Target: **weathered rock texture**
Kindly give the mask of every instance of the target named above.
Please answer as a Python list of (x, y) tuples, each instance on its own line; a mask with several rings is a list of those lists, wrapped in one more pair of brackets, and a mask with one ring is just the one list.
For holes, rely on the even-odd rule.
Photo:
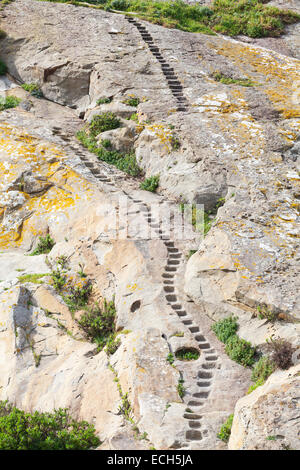
[[(270, 49), (223, 37), (189, 34), (144, 23), (165, 59), (174, 70), (183, 90), (185, 112), (181, 111), (161, 67), (136, 29), (123, 15), (69, 5), (18, 0), (6, 7), (1, 23), (8, 36), (1, 43), (1, 55), (15, 81), (38, 82), (47, 100), (36, 99), (7, 79), (1, 81), (0, 93), (21, 96), (21, 106), (0, 114), (0, 246), (0, 294), (4, 305), (0, 308), (2, 365), (0, 398), (7, 398), (28, 409), (50, 409), (54, 406), (70, 406), (75, 416), (94, 422), (103, 443), (101, 448), (148, 448), (148, 442), (136, 441), (118, 411), (121, 401), (114, 379), (117, 373), (123, 392), (128, 394), (138, 426), (156, 448), (216, 449), (225, 447), (216, 437), (219, 427), (248, 388), (250, 372), (230, 361), (210, 331), (211, 321), (234, 313), (239, 317), (240, 335), (261, 346), (270, 335), (282, 336), (296, 345), (299, 340), (298, 253), (299, 227), (299, 61), (292, 54), (293, 32), (282, 39), (261, 43)], [(19, 274), (47, 273), (60, 255), (67, 256), (70, 270), (75, 276), (80, 262), (93, 282), (93, 300), (115, 299), (121, 344), (109, 363), (105, 352), (95, 354), (94, 345), (85, 342), (63, 300), (54, 291), (49, 277), (43, 276), (43, 286), (30, 283), (20, 285)], [(133, 239), (140, 228), (136, 223), (130, 238), (115, 239), (113, 221), (120, 196), (130, 195), (129, 208), (133, 215), (146, 209), (149, 222), (153, 219), (146, 205), (171, 198), (176, 213), (179, 200), (203, 204), (206, 210), (214, 210), (221, 197), (223, 202), (211, 231), (200, 245), (198, 236), (187, 242), (178, 240), (178, 263), (162, 239)], [(159, 196), (139, 190), (139, 183), (97, 159), (75, 143), (74, 134), (93, 115), (106, 110), (115, 111), (122, 121), (122, 128), (98, 136), (98, 140), (109, 138), (116, 149), (135, 150), (138, 162), (148, 175), (160, 174)], [(166, 361), (167, 353), (198, 345), (204, 349), (198, 360), (188, 364), (176, 360), (173, 367)], [(27, 257), (42, 234), (50, 233), (57, 243), (48, 256)], [(250, 78), (254, 86), (223, 85), (212, 77), (218, 71), (232, 78)], [(257, 318), (257, 307), (261, 304), (279, 314), (275, 324)], [(123, 104), (130, 93), (140, 98), (138, 108)], [(185, 379), (186, 394), (182, 402), (177, 392), (178, 380)], [(173, 270), (176, 274), (168, 297), (167, 273)], [(209, 385), (199, 392), (206, 369), (215, 369), (208, 373)], [(111, 97), (111, 104), (97, 105), (97, 99)], [(140, 124), (126, 120), (135, 110)], [(186, 254), (195, 247), (199, 249), (186, 264)], [(193, 405), (194, 417), (184, 412)], [(276, 44), (282, 53), (274, 52)]]
[(229, 450), (299, 450), (300, 419), (299, 412), (299, 390), (300, 384), (299, 380), (300, 366), (298, 365), (286, 371), (279, 371), (273, 374), (264, 385), (259, 387), (249, 395), (239, 400), (236, 405), (229, 446)]

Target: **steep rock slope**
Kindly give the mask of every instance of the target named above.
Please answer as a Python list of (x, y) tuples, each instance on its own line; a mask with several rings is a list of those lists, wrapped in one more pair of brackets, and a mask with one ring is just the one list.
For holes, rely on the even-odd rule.
[[(5, 323), (3, 338), (4, 357), (9, 366), (3, 379), (2, 397), (14, 400), (22, 407), (47, 409), (52, 406), (70, 406), (80, 417), (94, 421), (106, 448), (138, 447), (141, 443), (133, 439), (129, 430), (124, 431), (118, 409), (120, 402), (111, 368), (104, 352), (94, 355), (94, 346), (84, 343), (64, 303), (47, 283), (43, 286), (28, 284), (25, 291), (19, 288), (18, 269), (25, 269), (24, 273), (50, 273), (45, 255), (32, 258), (32, 265), (25, 254), (36, 245), (38, 235), (50, 232), (57, 243), (49, 255), (50, 264), (60, 255), (68, 255), (72, 273), (83, 263), (87, 274), (93, 279), (96, 297), (116, 298), (118, 330), (132, 330), (120, 336), (122, 344), (110, 360), (124, 393), (128, 392), (139, 427), (156, 447), (222, 448), (223, 444), (215, 438), (218, 428), (248, 387), (250, 373), (228, 359), (210, 331), (210, 322), (204, 313), (215, 319), (233, 312), (238, 315), (241, 335), (259, 345), (272, 334), (281, 335), (296, 344), (299, 338), (296, 282), (298, 255), (299, 176), (297, 170), (299, 119), (298, 99), (299, 61), (286, 56), (230, 39), (183, 33), (140, 22), (136, 25), (120, 15), (67, 5), (18, 0), (6, 8), (1, 27), (9, 34), (1, 43), (1, 54), (16, 80), (39, 83), (46, 98), (59, 104), (33, 98), (18, 88), (4, 93), (22, 95), (21, 109), (1, 113), (2, 154), (1, 163), (5, 179), (1, 187), (1, 230), (3, 295)], [(149, 224), (155, 226), (155, 218), (148, 209), (151, 202), (161, 202), (166, 196), (176, 200), (203, 203), (206, 210), (213, 209), (222, 197), (226, 204), (219, 210), (216, 223), (200, 247), (197, 237), (188, 243), (166, 244), (161, 239), (146, 241), (114, 240), (110, 207), (116, 206), (120, 195), (131, 195), (130, 210), (145, 212)], [(139, 190), (137, 182), (99, 161), (74, 143), (74, 135), (82, 123), (78, 116), (88, 119), (95, 113), (112, 109), (124, 119), (135, 110), (124, 107), (122, 101), (133, 92), (141, 101), (137, 109), (141, 127), (132, 140), (139, 162), (148, 175), (160, 173), (160, 196), (153, 196)], [(165, 359), (181, 347), (202, 348), (200, 358), (188, 367), (175, 360), (176, 371)], [(24, 322), (20, 328), (33, 327), (41, 360), (38, 367), (26, 336), (15, 339), (15, 320), (19, 314)], [(262, 304), (282, 315), (275, 325), (255, 318), (256, 307)], [(235, 79), (248, 78), (256, 85), (248, 88), (220, 83), (212, 77), (216, 71)], [(61, 336), (55, 320), (49, 320), (45, 313), (52, 305), (74, 337)], [(184, 378), (187, 391), (182, 403), (176, 390), (180, 376)], [(183, 255), (199, 245), (199, 250), (186, 265)], [(180, 145), (173, 149), (170, 126), (175, 128)], [(97, 98), (114, 97), (109, 105), (96, 105)], [(16, 262), (7, 279), (6, 271), (13, 258)], [(66, 386), (60, 381), (61, 374), (67, 374)], [(51, 377), (45, 386), (42, 377), (44, 373)], [(32, 322), (36, 313), (42, 324)], [(84, 384), (79, 373), (86, 369)], [(152, 46), (145, 40), (149, 35), (153, 40)], [(60, 402), (52, 401), (59, 391)], [(95, 403), (100, 388), (102, 399)], [(12, 313), (15, 302), (21, 308)], [(34, 306), (27, 305), (32, 297)]]

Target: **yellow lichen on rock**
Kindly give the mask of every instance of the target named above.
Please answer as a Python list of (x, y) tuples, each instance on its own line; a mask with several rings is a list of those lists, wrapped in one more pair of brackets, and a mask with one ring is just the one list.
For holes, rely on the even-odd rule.
[(33, 237), (43, 234), (48, 220), (62, 214), (66, 217), (79, 200), (88, 200), (90, 196), (90, 185), (74, 171), (66, 165), (64, 153), (52, 144), (39, 141), (22, 130), (2, 123), (0, 127), (0, 171), (1, 175), (0, 194), (0, 248), (7, 248), (22, 245), (24, 234), (28, 229)]

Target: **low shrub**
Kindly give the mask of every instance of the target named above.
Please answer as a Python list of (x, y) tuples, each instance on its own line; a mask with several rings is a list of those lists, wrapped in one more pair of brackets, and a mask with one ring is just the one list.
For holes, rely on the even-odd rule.
[(231, 335), (226, 342), (225, 350), (229, 357), (236, 362), (246, 367), (248, 366), (252, 366), (254, 362), (255, 348), (248, 342), (241, 338), (236, 335)]
[(44, 237), (39, 237), (39, 241), (37, 246), (33, 252), (32, 251), (31, 256), (33, 256), (43, 254), (48, 254), (52, 249), (55, 244), (54, 240), (53, 240), (49, 234), (48, 234)]
[(42, 98), (43, 96), (43, 94), (39, 86), (40, 85), (38, 85), (34, 83), (25, 83), (21, 85), (24, 90), (28, 92), (33, 96), (37, 98)]
[(95, 137), (99, 134), (106, 131), (118, 128), (120, 125), (120, 121), (116, 115), (114, 113), (110, 112), (106, 112), (97, 115), (93, 117), (91, 122), (89, 126), (89, 129), (91, 136)]
[(248, 393), (249, 394), (250, 393), (260, 386), (264, 384), (267, 379), (274, 371), (276, 367), (274, 362), (267, 356), (262, 356), (255, 364), (252, 371), (251, 380), (255, 383), (249, 387), (247, 394)]
[(140, 99), (138, 97), (134, 96), (130, 96), (124, 100), (123, 103), (133, 107), (137, 107), (139, 105), (140, 101)]
[(59, 409), (52, 412), (41, 412), (27, 413), (17, 408), (5, 401), (0, 401), (0, 450), (85, 450), (97, 447), (101, 443), (96, 435), (94, 426), (84, 421), (76, 421), (70, 415), (67, 409)]
[(99, 159), (115, 166), (119, 169), (123, 171), (131, 176), (136, 177), (142, 175), (142, 169), (138, 166), (135, 155), (133, 152), (125, 155), (115, 150), (112, 150), (106, 142), (103, 147), (103, 140), (101, 143), (102, 146), (99, 148), (94, 136), (88, 135), (85, 130), (81, 130), (76, 135), (79, 141), (91, 152), (97, 155)]
[(155, 175), (145, 179), (140, 185), (140, 188), (151, 192), (155, 192), (159, 185), (159, 175)]
[(112, 98), (106, 97), (102, 97), (104, 98), (99, 98), (96, 102), (97, 105), (106, 104), (110, 103), (112, 100)]
[(11, 95), (4, 98), (5, 97), (0, 97), (0, 111), (3, 111), (7, 109), (13, 108), (19, 105), (21, 101), (21, 99), (12, 95)]
[(97, 344), (98, 350), (102, 350), (104, 346), (107, 346), (107, 352), (110, 356), (116, 350), (120, 343), (120, 339), (116, 340), (115, 331), (115, 321), (116, 311), (114, 301), (109, 302), (105, 300), (102, 308), (97, 304), (87, 309), (87, 310), (78, 321), (78, 324), (85, 333), (88, 339)]
[(222, 426), (219, 433), (216, 436), (224, 442), (228, 442), (229, 438), (230, 438), (232, 425), (234, 416), (235, 415), (231, 414), (226, 421)]
[(86, 306), (88, 302), (92, 289), (92, 282), (88, 279), (82, 279), (74, 285), (68, 285), (67, 293), (63, 294), (63, 299), (71, 312), (74, 312)]
[(229, 338), (236, 333), (236, 332), (238, 328), (237, 318), (232, 316), (230, 316), (226, 318), (218, 321), (212, 325), (211, 329), (213, 330), (217, 337), (221, 342), (226, 343)]
[(271, 353), (271, 358), (275, 365), (277, 367), (284, 370), (288, 369), (293, 364), (292, 360), (292, 356), (294, 351), (292, 346), (290, 342), (281, 339), (272, 340), (268, 342), (269, 346), (269, 349)]
[(255, 382), (262, 379), (264, 381), (266, 381), (269, 376), (273, 373), (276, 367), (274, 363), (270, 358), (266, 356), (262, 356), (255, 364), (252, 371), (251, 380)]

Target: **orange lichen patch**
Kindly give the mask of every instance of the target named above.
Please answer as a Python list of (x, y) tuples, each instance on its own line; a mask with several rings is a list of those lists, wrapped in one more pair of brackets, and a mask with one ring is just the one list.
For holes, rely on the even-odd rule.
[(167, 127), (162, 124), (153, 124), (145, 126), (148, 131), (154, 134), (157, 139), (159, 139), (160, 142), (168, 153), (172, 151), (173, 134), (171, 130)]
[[(19, 246), (22, 244), (24, 233), (28, 229), (33, 236), (41, 235), (38, 220), (45, 222), (49, 219), (61, 214), (68, 218), (70, 212), (78, 201), (87, 201), (91, 199), (92, 193), (89, 183), (74, 171), (65, 165), (65, 156), (63, 152), (50, 143), (40, 141), (21, 130), (2, 123), (0, 127), (0, 206), (2, 200), (2, 205), (0, 209), (0, 248)], [(9, 186), (24, 173), (25, 170), (33, 181), (46, 183), (45, 189), (39, 193), (27, 193), (23, 191), (22, 183), (18, 183), (20, 188), (14, 186), (12, 191)], [(31, 219), (34, 214), (35, 223), (31, 223)]]
[(259, 74), (259, 81), (264, 82), (264, 86), (260, 87), (260, 91), (264, 91), (277, 110), (282, 113), (283, 117), (287, 119), (296, 118), (300, 117), (300, 101), (299, 96), (300, 70), (299, 65), (297, 60), (275, 54), (266, 50), (228, 40), (220, 44), (213, 44), (212, 46), (219, 54), (229, 58), (242, 73), (247, 73), (252, 67), (251, 79), (254, 80)]

